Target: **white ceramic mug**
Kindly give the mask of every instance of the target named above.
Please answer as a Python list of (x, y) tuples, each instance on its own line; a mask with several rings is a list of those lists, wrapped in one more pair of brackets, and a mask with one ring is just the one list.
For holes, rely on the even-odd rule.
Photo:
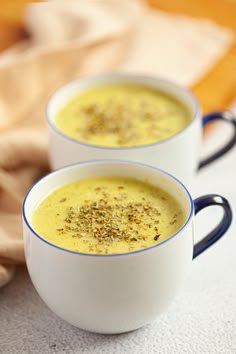
[[(214, 112), (202, 118), (198, 101), (191, 92), (180, 86), (168, 81), (153, 77), (115, 73), (91, 77), (86, 77), (68, 84), (64, 86), (55, 93), (49, 101), (46, 109), (46, 113), (49, 130), (49, 158), (52, 169), (56, 169), (72, 163), (96, 159), (126, 159), (149, 164), (167, 171), (174, 175), (189, 187), (191, 187), (194, 175), (198, 167), (202, 167), (213, 161), (221, 156), (236, 144), (236, 121), (230, 112)], [(192, 119), (188, 126), (177, 134), (165, 140), (150, 144), (140, 146), (126, 147), (114, 147), (98, 146), (87, 143), (81, 142), (70, 137), (60, 131), (55, 124), (55, 116), (59, 109), (67, 103), (71, 98), (92, 87), (112, 83), (128, 83), (143, 84), (173, 96), (187, 106), (191, 113)], [(226, 121), (232, 125), (234, 131), (231, 139), (224, 147), (205, 160), (199, 163), (199, 155), (202, 132), (202, 124), (205, 125), (210, 121), (220, 119)]]
[[(84, 162), (62, 168), (49, 174), (34, 185), (25, 198), (23, 205), (23, 224), (25, 253), (28, 270), (33, 283), (39, 294), (51, 310), (59, 316), (73, 325), (89, 331), (101, 333), (118, 333), (134, 330), (150, 322), (163, 312), (177, 293), (189, 270), (193, 259), (219, 239), (227, 230), (231, 223), (232, 215), (229, 204), (223, 197), (216, 195), (206, 195), (193, 201), (188, 191), (181, 182), (170, 175), (156, 168), (147, 165), (126, 161), (118, 161), (104, 160)], [(92, 176), (120, 176), (134, 178), (156, 185), (166, 190), (177, 199), (187, 214), (185, 222), (178, 232), (159, 244), (143, 249), (121, 254), (89, 254), (68, 250), (55, 245), (47, 241), (34, 230), (31, 225), (31, 217), (34, 210), (40, 201), (54, 189), (71, 181)], [(198, 243), (194, 245), (193, 234), (193, 221), (194, 215), (204, 208), (211, 205), (218, 205), (222, 207), (224, 212), (223, 219), (213, 231)]]

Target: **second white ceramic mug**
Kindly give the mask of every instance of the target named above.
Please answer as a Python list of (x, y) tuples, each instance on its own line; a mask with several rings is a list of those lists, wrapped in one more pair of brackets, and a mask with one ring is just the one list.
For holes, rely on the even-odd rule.
[[(71, 82), (60, 89), (51, 97), (47, 106), (46, 112), (49, 129), (49, 138), (50, 144), (49, 153), (50, 163), (53, 170), (69, 164), (88, 160), (101, 159), (126, 159), (148, 164), (162, 169), (174, 175), (191, 188), (194, 175), (197, 169), (204, 166), (218, 158), (235, 145), (236, 139), (236, 121), (229, 112), (214, 112), (202, 118), (200, 107), (198, 101), (191, 92), (180, 86), (168, 81), (153, 77), (115, 73), (91, 77), (86, 77), (79, 80)], [(107, 84), (113, 84), (116, 83), (129, 83), (145, 85), (151, 87), (174, 97), (186, 105), (191, 113), (192, 119), (188, 126), (177, 134), (167, 139), (155, 143), (138, 146), (128, 147), (114, 147), (98, 146), (76, 140), (68, 136), (59, 130), (55, 123), (55, 116), (59, 109), (67, 103), (71, 98), (92, 87)], [(232, 124), (234, 130), (234, 134), (230, 141), (222, 148), (207, 159), (199, 163), (199, 155), (202, 133), (202, 126), (215, 119), (224, 120)]]

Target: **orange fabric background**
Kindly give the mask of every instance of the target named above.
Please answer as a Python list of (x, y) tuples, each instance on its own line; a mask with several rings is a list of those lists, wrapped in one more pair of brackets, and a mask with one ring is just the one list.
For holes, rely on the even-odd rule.
[[(216, 109), (222, 109), (227, 108), (232, 101), (236, 98), (236, 59), (235, 42), (226, 54), (208, 74), (205, 78), (192, 88), (194, 92), (200, 101), (204, 112)], [(179, 0), (175, 1), (167, 0), (148, 0), (150, 4), (163, 10), (175, 13), (182, 13), (196, 17), (206, 17), (218, 24), (233, 30), (235, 33), (236, 12), (234, 0)]]

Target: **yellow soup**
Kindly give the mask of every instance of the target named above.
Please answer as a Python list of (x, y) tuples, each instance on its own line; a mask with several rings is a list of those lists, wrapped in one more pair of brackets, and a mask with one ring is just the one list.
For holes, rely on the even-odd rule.
[(80, 141), (103, 146), (134, 146), (152, 143), (160, 141), (174, 135), (185, 128), (189, 123), (191, 119), (191, 114), (185, 106), (174, 98), (168, 95), (146, 86), (130, 84), (111, 84), (102, 86), (95, 87), (83, 92), (79, 95), (67, 103), (57, 114), (55, 118), (55, 123), (59, 130), (67, 135)]
[(32, 216), (32, 225), (36, 232), (52, 243), (67, 249), (88, 253), (110, 254), (127, 252), (147, 247), (163, 241), (175, 233), (184, 224), (186, 217), (185, 212), (175, 198), (163, 190), (146, 183), (133, 179), (118, 177), (92, 177), (71, 182), (60, 187), (47, 196), (37, 207)]

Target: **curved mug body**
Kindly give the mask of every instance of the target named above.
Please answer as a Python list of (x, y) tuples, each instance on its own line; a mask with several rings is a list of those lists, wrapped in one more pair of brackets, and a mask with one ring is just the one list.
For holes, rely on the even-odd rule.
[[(193, 258), (202, 252), (224, 234), (229, 226), (232, 218), (230, 208), (225, 200), (223, 204), (220, 196), (213, 196), (201, 197), (195, 204), (185, 186), (175, 178), (164, 172), (151, 166), (125, 161), (115, 161), (107, 160), (80, 163), (57, 170), (43, 178), (28, 192), (23, 205), (23, 219), (24, 241), (26, 261), (30, 276), (36, 289), (49, 308), (59, 316), (73, 325), (86, 330), (99, 333), (119, 333), (133, 330), (143, 326), (153, 320), (166, 309), (179, 290), (190, 269)], [(184, 225), (173, 235), (166, 240), (150, 247), (126, 253), (116, 254), (88, 254), (62, 248), (47, 241), (32, 228), (30, 219), (34, 210), (40, 201), (54, 189), (75, 180), (93, 176), (120, 176), (139, 179), (150, 183), (166, 190), (177, 199), (185, 211), (186, 217)], [(193, 221), (194, 213), (209, 205), (218, 204), (224, 207), (225, 214), (224, 219), (215, 230), (198, 244), (194, 246), (193, 229)]]

